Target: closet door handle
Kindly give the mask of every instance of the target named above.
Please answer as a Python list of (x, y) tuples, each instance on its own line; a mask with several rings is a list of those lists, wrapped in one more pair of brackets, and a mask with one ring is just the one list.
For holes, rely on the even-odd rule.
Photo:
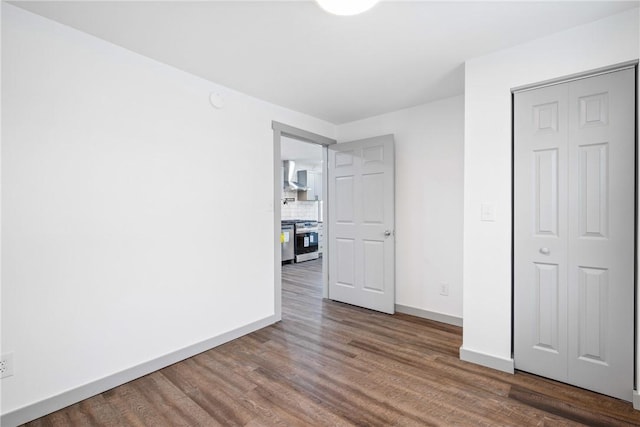
[(545, 247), (541, 247), (543, 248), (540, 248), (539, 252), (544, 255), (549, 255), (550, 253), (550, 252), (549, 248)]

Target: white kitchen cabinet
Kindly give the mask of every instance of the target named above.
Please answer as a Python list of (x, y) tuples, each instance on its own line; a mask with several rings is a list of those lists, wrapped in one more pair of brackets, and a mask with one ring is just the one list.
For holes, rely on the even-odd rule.
[(306, 191), (299, 191), (299, 195), (298, 200), (305, 201), (322, 200), (322, 173), (314, 171), (307, 170), (298, 171), (298, 182), (309, 189)]
[(314, 178), (314, 195), (315, 200), (322, 200), (322, 173), (320, 172), (313, 172)]

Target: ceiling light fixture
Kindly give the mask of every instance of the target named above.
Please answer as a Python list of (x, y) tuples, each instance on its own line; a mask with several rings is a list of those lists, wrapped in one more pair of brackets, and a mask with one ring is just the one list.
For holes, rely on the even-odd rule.
[(360, 14), (372, 8), (380, 0), (316, 0), (320, 7), (326, 11), (333, 14), (345, 16)]

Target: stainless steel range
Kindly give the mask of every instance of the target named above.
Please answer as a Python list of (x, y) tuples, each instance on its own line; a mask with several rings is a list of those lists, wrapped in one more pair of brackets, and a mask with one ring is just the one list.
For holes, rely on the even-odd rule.
[(319, 232), (318, 222), (313, 220), (284, 220), (282, 224), (294, 224), (295, 236), (294, 246), (295, 262), (301, 262), (319, 258), (318, 245), (318, 230)]

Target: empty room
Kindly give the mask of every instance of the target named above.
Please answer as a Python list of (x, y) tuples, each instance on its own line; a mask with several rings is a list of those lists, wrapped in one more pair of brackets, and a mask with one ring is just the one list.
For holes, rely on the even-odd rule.
[(640, 425), (640, 364), (638, 268), (638, 99), (640, 47), (640, 1), (441, 1), (418, 0), (52, 1), (1, 1), (1, 260), (0, 425), (5, 426), (127, 426), (414, 425), (419, 426)]

